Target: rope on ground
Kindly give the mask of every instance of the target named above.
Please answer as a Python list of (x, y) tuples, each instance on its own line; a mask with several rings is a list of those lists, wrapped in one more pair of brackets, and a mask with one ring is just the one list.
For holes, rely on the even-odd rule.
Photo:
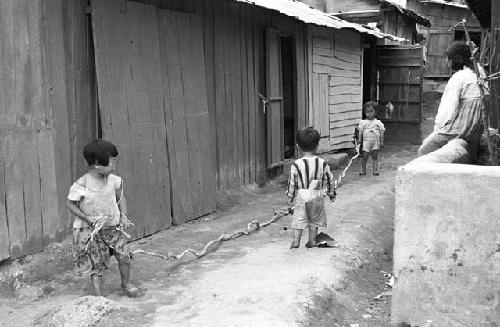
[(136, 249), (131, 253), (136, 254), (142, 254), (157, 257), (165, 260), (169, 260), (173, 259), (180, 260), (186, 255), (190, 253), (197, 257), (199, 259), (206, 255), (211, 247), (215, 244), (218, 246), (223, 242), (237, 238), (243, 235), (248, 235), (252, 232), (256, 231), (269, 225), (275, 222), (281, 218), (289, 214), (291, 209), (289, 208), (286, 210), (281, 210), (275, 213), (271, 219), (261, 224), (259, 221), (255, 220), (251, 222), (247, 225), (247, 229), (240, 230), (229, 234), (224, 233), (217, 238), (211, 241), (206, 244), (202, 251), (197, 251), (193, 249), (189, 248), (185, 250), (181, 253), (177, 255), (170, 253), (166, 255), (160, 254), (156, 252), (143, 250), (144, 249)]
[[(214, 244), (218, 246), (223, 242), (237, 238), (243, 235), (248, 235), (253, 232), (257, 231), (277, 221), (281, 218), (290, 214), (294, 211), (291, 207), (284, 210), (280, 210), (275, 213), (271, 219), (263, 223), (256, 220), (251, 221), (245, 229), (234, 232), (231, 234), (222, 234), (216, 239), (212, 240), (206, 244), (204, 248), (200, 251), (189, 248), (185, 250), (181, 253), (176, 255), (169, 252), (167, 256), (153, 251), (148, 251), (139, 248), (132, 251), (133, 254), (141, 254), (160, 258), (166, 260), (180, 260), (185, 256), (191, 253), (199, 259), (206, 255)], [(338, 179), (334, 181), (335, 188), (340, 187), (343, 178), (355, 159), (360, 156), (359, 146), (355, 140), (355, 147), (356, 153), (349, 161), (340, 174)], [(93, 229), (87, 241), (86, 249), (95, 236), (103, 227), (108, 218), (104, 216), (98, 216), (93, 226)], [(125, 237), (130, 238), (130, 235), (125, 232), (121, 227), (117, 226), (116, 229), (122, 233)], [(133, 225), (123, 214), (122, 216), (128, 224)]]
[(355, 159), (359, 157), (360, 156), (359, 145), (355, 139), (354, 141), (356, 154), (351, 158), (346, 166), (341, 173), (339, 177), (335, 182), (335, 188), (339, 187), (341, 184), (343, 178), (344, 178), (347, 171), (350, 167)]

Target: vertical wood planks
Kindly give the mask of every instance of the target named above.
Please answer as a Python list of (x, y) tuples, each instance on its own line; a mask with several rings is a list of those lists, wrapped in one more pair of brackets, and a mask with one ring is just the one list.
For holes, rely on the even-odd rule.
[[(45, 234), (45, 236), (61, 238), (64, 234), (64, 227), (68, 225), (68, 218), (65, 201), (68, 187), (71, 183), (70, 158), (70, 151), (68, 117), (68, 103), (66, 85), (66, 74), (63, 26), (63, 0), (43, 0), (41, 4), (41, 10), (32, 14), (37, 18), (37, 24), (29, 27), (34, 33), (38, 33), (36, 29), (31, 27), (40, 26), (39, 30), (44, 36), (43, 41), (44, 59), (46, 70), (43, 75), (47, 79), (42, 83), (45, 93), (49, 95), (46, 110), (47, 121), (51, 121), (53, 130), (52, 137), (53, 147), (58, 150), (53, 152), (54, 168), (58, 176), (53, 175), (56, 186), (56, 193), (42, 195), (52, 204), (56, 204), (57, 214), (53, 216), (53, 211), (48, 212), (52, 219), (59, 218), (55, 226), (54, 234)], [(42, 24), (41, 17), (36, 17), (40, 14), (44, 17), (51, 17)], [(42, 58), (38, 59), (35, 65), (42, 64)]]
[(266, 96), (270, 102), (266, 111), (267, 121), (267, 136), (268, 158), (267, 162), (269, 168), (276, 167), (282, 164), (284, 157), (283, 134), (283, 102), (281, 62), (280, 37), (279, 32), (267, 28), (266, 35)]
[(126, 196), (130, 205), (129, 214), (135, 225), (134, 237), (140, 237), (150, 234), (169, 226), (171, 221), (170, 198), (165, 118), (160, 54), (159, 25), (157, 8), (143, 4), (121, 1), (93, 2), (93, 24), (97, 63), (99, 91), (104, 135), (116, 143), (120, 153), (119, 173), (124, 179)]
[[(49, 239), (64, 235), (64, 230), (62, 202), (64, 176), (69, 175), (69, 167), (66, 167), (64, 152), (60, 156), (61, 165), (57, 167), (54, 153), (55, 118), (59, 112), (66, 110), (65, 95), (64, 80), (52, 72), (59, 70), (50, 59), (54, 48), (62, 46), (62, 29), (51, 30), (51, 24), (61, 23), (62, 8), (57, 0), (49, 2), (20, 0), (0, 2), (0, 43), (2, 47), (0, 59), (0, 149), (2, 153), (0, 160), (0, 260), (10, 257), (16, 257), (41, 250), (44, 244), (44, 238)], [(43, 25), (44, 17), (48, 16), (45, 6), (52, 6), (50, 24)], [(61, 177), (56, 180), (56, 168), (66, 170), (60, 172)], [(53, 44), (47, 44), (48, 33), (54, 33), (51, 38)], [(63, 124), (60, 133), (64, 136), (64, 125), (67, 121), (62, 120)], [(56, 96), (61, 96), (62, 101), (53, 100)], [(64, 60), (59, 60), (58, 64), (64, 65)], [(59, 193), (57, 186), (60, 180)]]

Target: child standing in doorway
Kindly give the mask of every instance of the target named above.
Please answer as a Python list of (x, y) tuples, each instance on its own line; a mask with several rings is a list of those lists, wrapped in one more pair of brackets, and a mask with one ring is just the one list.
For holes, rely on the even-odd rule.
[[(117, 163), (118, 152), (116, 146), (111, 142), (101, 139), (96, 139), (85, 146), (83, 153), (85, 159), (89, 166), (89, 171), (73, 183), (69, 191), (67, 205), (70, 211), (75, 217), (73, 224), (73, 258), (75, 269), (81, 272), (85, 272), (90, 274), (95, 296), (102, 296), (102, 277), (104, 270), (108, 268), (110, 255), (114, 255), (118, 262), (122, 288), (128, 296), (133, 297), (139, 295), (139, 289), (130, 283), (130, 271), (131, 253), (128, 248), (123, 229), (128, 227), (130, 223), (126, 217), (127, 211), (127, 204), (123, 194), (123, 182), (121, 177), (113, 174)], [(98, 225), (103, 227), (92, 237), (92, 231)]]
[(296, 141), (299, 148), (302, 153), (302, 157), (294, 162), (291, 166), (287, 193), (289, 204), (295, 203), (292, 223), (293, 235), (293, 240), (290, 246), (291, 249), (300, 247), (300, 241), (304, 228), (308, 227), (309, 233), (309, 239), (305, 246), (309, 248), (317, 246), (316, 238), (319, 227), (327, 227), (326, 213), (324, 206), (324, 196), (328, 195), (331, 201), (335, 200), (336, 194), (334, 178), (326, 161), (315, 154), (319, 144), (320, 136), (319, 132), (310, 126), (297, 132), (296, 137)]
[(384, 136), (385, 128), (383, 123), (379, 120), (375, 118), (375, 102), (368, 102), (363, 105), (363, 111), (365, 118), (360, 121), (358, 128), (361, 148), (362, 162), (362, 170), (359, 175), (366, 175), (366, 169), (368, 158), (371, 156), (373, 163), (373, 175), (377, 176), (379, 175), (378, 168), (378, 153), (384, 146)]

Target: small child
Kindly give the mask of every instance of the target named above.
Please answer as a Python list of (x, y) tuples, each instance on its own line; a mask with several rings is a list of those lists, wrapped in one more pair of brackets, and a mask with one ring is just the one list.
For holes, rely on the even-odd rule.
[(366, 175), (366, 168), (368, 159), (371, 155), (373, 162), (373, 175), (377, 176), (379, 175), (378, 168), (378, 153), (384, 146), (384, 136), (385, 128), (382, 122), (375, 118), (375, 102), (368, 102), (363, 105), (363, 112), (366, 119), (362, 119), (358, 126), (362, 158), (362, 171), (359, 175)]
[[(116, 166), (118, 153), (117, 149), (113, 143), (102, 139), (97, 139), (84, 146), (83, 155), (89, 166), (89, 171), (75, 182), (69, 190), (67, 205), (70, 211), (75, 217), (73, 224), (73, 258), (75, 269), (89, 273), (94, 290), (95, 296), (102, 296), (101, 288), (103, 271), (108, 267), (110, 255), (114, 255), (118, 262), (120, 272), (122, 288), (128, 296), (133, 297), (138, 295), (139, 289), (130, 283), (130, 269), (131, 253), (127, 246), (125, 237), (122, 230), (131, 224), (126, 217), (127, 209), (126, 201), (123, 195), (123, 185), (122, 178), (113, 174)], [(97, 221), (104, 219), (101, 230), (90, 239), (93, 228), (97, 225)]]
[(309, 227), (309, 239), (305, 246), (309, 248), (317, 246), (316, 238), (319, 227), (327, 227), (326, 215), (324, 205), (324, 196), (328, 195), (331, 201), (335, 200), (336, 194), (334, 182), (334, 177), (330, 170), (329, 166), (325, 160), (315, 155), (320, 139), (320, 133), (311, 127), (307, 127), (297, 132), (296, 137), (297, 144), (302, 153), (302, 157), (294, 162), (291, 166), (287, 193), (289, 204), (295, 202), (292, 225), (293, 233), (293, 240), (291, 244), (290, 249), (299, 247), (303, 229)]

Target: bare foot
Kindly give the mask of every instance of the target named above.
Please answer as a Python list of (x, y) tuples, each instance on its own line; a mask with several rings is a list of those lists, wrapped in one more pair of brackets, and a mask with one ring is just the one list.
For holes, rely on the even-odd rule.
[(305, 245), (305, 247), (309, 248), (316, 247), (317, 245), (317, 243), (315, 242), (308, 241)]

